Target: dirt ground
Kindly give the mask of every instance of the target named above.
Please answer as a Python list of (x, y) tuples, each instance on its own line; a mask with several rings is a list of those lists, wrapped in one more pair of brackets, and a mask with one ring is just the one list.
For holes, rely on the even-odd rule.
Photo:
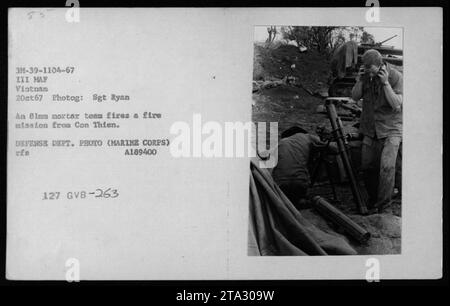
[[(314, 93), (326, 91), (329, 75), (329, 61), (325, 56), (312, 52), (300, 53), (296, 47), (282, 45), (271, 48), (267, 48), (262, 45), (255, 45), (254, 70), (254, 81), (262, 81), (279, 80), (289, 76), (294, 76), (300, 80), (302, 87), (287, 85), (282, 85), (272, 88), (262, 89), (253, 93), (253, 112), (252, 121), (257, 122), (278, 122), (278, 133), (294, 125), (299, 125), (310, 132), (316, 135), (316, 128), (321, 125), (330, 128), (329, 118), (325, 115), (317, 112), (317, 108), (324, 103), (322, 98)], [(326, 198), (356, 222), (371, 232), (372, 238), (367, 245), (361, 245), (350, 240), (349, 241), (360, 254), (400, 254), (401, 234), (401, 199), (397, 200), (382, 214), (363, 216), (359, 215), (348, 184), (343, 183), (336, 187), (338, 201), (334, 203), (330, 186), (320, 185), (313, 187), (309, 193), (322, 196)], [(341, 235), (340, 229), (320, 217), (311, 209), (305, 209), (304, 215), (319, 228)], [(353, 132), (358, 130), (353, 126), (355, 122), (343, 120), (344, 132)]]

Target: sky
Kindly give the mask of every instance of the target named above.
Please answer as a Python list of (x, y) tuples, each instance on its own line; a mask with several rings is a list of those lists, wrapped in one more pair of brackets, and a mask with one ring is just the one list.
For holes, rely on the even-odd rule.
[[(366, 31), (374, 36), (376, 42), (379, 42), (388, 38), (394, 35), (398, 36), (386, 42), (386, 45), (394, 46), (396, 48), (403, 49), (403, 35), (402, 28), (373, 27), (364, 27)], [(268, 38), (267, 27), (265, 26), (256, 26), (255, 29), (255, 33), (254, 40), (258, 42), (264, 41)], [(280, 35), (277, 35), (277, 38), (280, 38)]]

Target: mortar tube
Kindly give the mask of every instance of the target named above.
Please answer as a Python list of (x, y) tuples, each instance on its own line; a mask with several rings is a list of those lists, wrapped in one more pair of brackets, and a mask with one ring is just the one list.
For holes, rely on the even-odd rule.
[(312, 201), (313, 207), (321, 214), (330, 221), (337, 225), (342, 226), (347, 233), (352, 237), (361, 243), (366, 243), (370, 239), (371, 235), (368, 231), (356, 223), (346, 215), (323, 198), (319, 196), (313, 196)]

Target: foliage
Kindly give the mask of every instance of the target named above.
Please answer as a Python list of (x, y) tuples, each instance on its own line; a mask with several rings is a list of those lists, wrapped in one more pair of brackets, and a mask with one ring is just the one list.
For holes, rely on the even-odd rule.
[(269, 36), (266, 41), (266, 44), (270, 45), (275, 39), (278, 32), (276, 28), (276, 26), (271, 26), (267, 28), (267, 33), (268, 31)]
[(329, 55), (333, 53), (336, 48), (347, 41), (352, 40), (365, 43), (371, 43), (374, 39), (372, 35), (365, 31), (363, 27), (336, 27), (322, 26), (318, 27), (298, 26), (283, 26), (280, 30), (283, 39), (287, 41), (295, 41), (298, 46), (304, 46), (310, 49), (314, 49), (322, 54)]
[(361, 43), (368, 44), (375, 44), (375, 41), (373, 35), (365, 31), (364, 30), (361, 36)]

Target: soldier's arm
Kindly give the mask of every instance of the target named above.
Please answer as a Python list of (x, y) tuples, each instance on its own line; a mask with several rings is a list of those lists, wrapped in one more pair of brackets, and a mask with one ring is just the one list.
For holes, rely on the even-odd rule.
[[(320, 139), (318, 136), (310, 134), (310, 137), (313, 148), (318, 149), (323, 148), (325, 147), (327, 143), (320, 140)], [(330, 142), (328, 148), (328, 153), (338, 153), (338, 148), (336, 142)]]
[(316, 136), (318, 135), (308, 134), (309, 136), (310, 141), (313, 146), (318, 147), (322, 147), (326, 145), (326, 143), (322, 141), (321, 141), (320, 137)]
[(395, 112), (400, 112), (402, 106), (403, 82), (401, 73), (395, 71), (394, 82), (388, 80), (386, 69), (385, 68), (381, 70), (381, 74), (385, 75), (385, 80), (383, 84), (383, 90), (387, 101)]
[(386, 97), (386, 99), (394, 111), (398, 112), (401, 111), (403, 96), (402, 98), (402, 94), (401, 85), (398, 83), (402, 82), (402, 77), (400, 76), (398, 80), (394, 86), (392, 86), (388, 81), (385, 85), (384, 83), (383, 89)]
[(330, 142), (328, 149), (328, 152), (331, 153), (335, 154), (339, 153), (339, 150), (336, 142)]

